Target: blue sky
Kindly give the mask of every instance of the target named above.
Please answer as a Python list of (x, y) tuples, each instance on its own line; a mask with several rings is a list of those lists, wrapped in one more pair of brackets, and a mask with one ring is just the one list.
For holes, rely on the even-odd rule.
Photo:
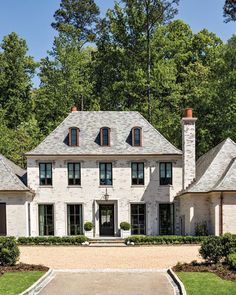
[[(55, 11), (59, 6), (60, 0), (1, 0), (0, 19), (0, 41), (6, 35), (14, 31), (22, 37), (26, 39), (29, 49), (29, 53), (37, 60), (46, 56), (47, 52), (52, 46), (55, 31), (50, 26), (53, 20), (53, 15)], [(222, 11), (224, 0), (180, 0), (179, 13), (177, 17), (183, 20), (190, 25), (193, 31), (197, 32), (203, 28), (205, 28), (215, 33), (225, 41), (227, 41), (236, 31), (236, 23), (231, 23), (225, 24), (223, 21)], [(96, 0), (101, 10), (103, 15), (107, 9), (113, 7), (114, 0)]]

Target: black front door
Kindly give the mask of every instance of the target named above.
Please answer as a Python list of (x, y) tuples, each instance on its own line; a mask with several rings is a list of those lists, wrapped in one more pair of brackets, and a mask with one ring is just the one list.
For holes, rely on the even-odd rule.
[(99, 205), (99, 216), (100, 232), (100, 236), (114, 236), (114, 206), (113, 204), (107, 205), (101, 205), (103, 204)]
[(0, 236), (6, 236), (6, 204), (4, 203), (0, 203)]

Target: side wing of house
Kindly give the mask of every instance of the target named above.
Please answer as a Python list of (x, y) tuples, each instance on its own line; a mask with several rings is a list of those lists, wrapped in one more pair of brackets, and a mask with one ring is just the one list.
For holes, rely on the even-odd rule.
[(182, 233), (185, 234), (195, 235), (197, 226), (200, 225), (205, 225), (209, 234), (216, 235), (221, 235), (227, 232), (236, 234), (236, 144), (231, 139), (227, 139), (221, 143), (199, 159), (197, 163), (197, 175), (196, 179), (192, 184), (179, 194), (180, 210), (180, 217), (182, 221)]
[(28, 236), (30, 232), (30, 203), (33, 197), (33, 193), (29, 190), (23, 182), (24, 174), (25, 176), (26, 171), (17, 166), (12, 162), (4, 157), (5, 156), (0, 155), (0, 180), (1, 178), (0, 187), (0, 235), (15, 236)]

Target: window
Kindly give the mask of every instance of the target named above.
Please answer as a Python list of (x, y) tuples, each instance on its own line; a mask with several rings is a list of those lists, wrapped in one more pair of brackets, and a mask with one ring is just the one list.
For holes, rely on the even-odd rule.
[(173, 235), (174, 233), (174, 208), (173, 204), (159, 204), (159, 234), (162, 235)]
[(100, 185), (112, 185), (112, 163), (101, 163), (99, 164), (100, 172)]
[(40, 163), (39, 166), (40, 181), (40, 185), (52, 185), (52, 164), (50, 163)]
[(81, 178), (80, 163), (68, 163), (68, 185), (81, 185)]
[(42, 236), (47, 236), (54, 235), (54, 210), (53, 205), (39, 205), (39, 235)]
[(131, 164), (132, 176), (132, 185), (144, 185), (144, 163), (133, 163)]
[(67, 205), (67, 219), (68, 231), (68, 235), (79, 235), (83, 234), (82, 219), (82, 205), (78, 204), (74, 204), (70, 205)]
[(172, 185), (172, 163), (168, 162), (162, 162), (164, 163), (160, 163), (160, 185)]
[(145, 235), (146, 233), (146, 208), (145, 204), (131, 204), (131, 234), (134, 235)]
[(106, 127), (104, 127), (100, 129), (100, 145), (103, 146), (110, 146), (110, 128)]
[(79, 130), (80, 132), (79, 128), (75, 127), (71, 127), (73, 128), (69, 128), (69, 146), (79, 146)]
[(136, 127), (132, 128), (132, 146), (142, 146), (142, 128), (140, 127)]

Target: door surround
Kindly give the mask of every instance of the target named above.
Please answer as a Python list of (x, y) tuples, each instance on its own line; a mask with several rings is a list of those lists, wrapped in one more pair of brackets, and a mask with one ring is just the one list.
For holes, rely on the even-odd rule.
[(94, 230), (95, 237), (99, 238), (100, 237), (100, 233), (99, 210), (99, 205), (114, 205), (114, 232), (113, 236), (119, 236), (118, 223), (119, 225), (118, 207), (118, 200), (114, 200), (109, 200), (108, 201), (102, 200), (94, 200), (93, 209), (93, 219), (95, 227)]

